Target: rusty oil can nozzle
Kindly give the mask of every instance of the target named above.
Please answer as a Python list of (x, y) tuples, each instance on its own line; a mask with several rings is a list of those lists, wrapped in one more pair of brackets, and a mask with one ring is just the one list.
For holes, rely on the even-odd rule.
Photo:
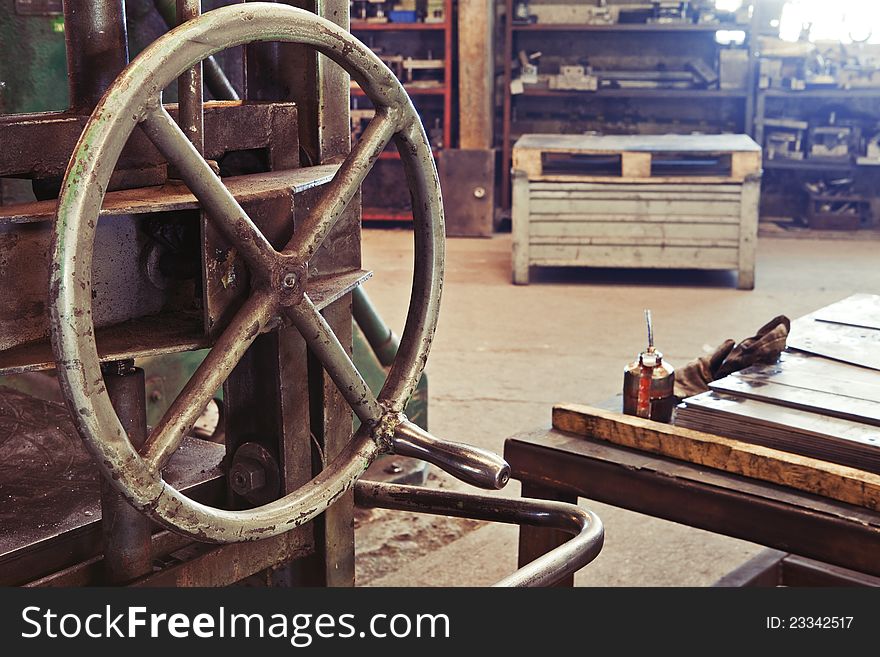
[(639, 354), (639, 361), (640, 367), (636, 413), (638, 417), (650, 418), (651, 391), (654, 369), (661, 362), (662, 354), (659, 358), (653, 343), (653, 332), (651, 310), (644, 309), (648, 336), (648, 346), (646, 351)]

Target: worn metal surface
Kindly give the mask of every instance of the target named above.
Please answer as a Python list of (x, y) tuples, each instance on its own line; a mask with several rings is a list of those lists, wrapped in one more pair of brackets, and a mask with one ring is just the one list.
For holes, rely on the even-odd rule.
[(815, 356), (785, 350), (776, 363), (755, 365), (708, 384), (712, 390), (840, 418), (880, 426), (880, 375), (875, 371)]
[[(226, 152), (254, 150), (267, 152), (272, 161), (286, 158), (285, 166), (275, 166), (276, 170), (297, 166), (299, 143), (297, 125), (297, 106), (292, 103), (266, 103), (251, 101), (213, 101), (205, 103), (205, 156), (220, 161)], [(89, 116), (52, 112), (33, 114), (14, 114), (0, 117), (0, 128), (4, 137), (4, 149), (0, 150), (0, 176), (46, 178), (63, 175)], [(160, 184), (166, 180), (165, 159), (140, 129), (134, 129), (117, 162), (116, 170), (110, 180), (108, 190)], [(172, 117), (178, 116), (178, 106), (170, 104), (167, 108)]]
[[(73, 561), (88, 559), (102, 552), (101, 531), (100, 474), (74, 427), (69, 413), (63, 405), (45, 401), (4, 387), (0, 389), (0, 499), (4, 500), (0, 508), (0, 585), (20, 584), (67, 566)], [(216, 503), (216, 490), (211, 487), (223, 480), (220, 464), (224, 454), (222, 446), (189, 438), (175, 454), (164, 473), (166, 480), (176, 488), (206, 503)]]
[[(203, 80), (203, 62), (199, 61), (181, 75), (178, 79), (178, 100), (180, 111), (179, 124), (184, 133), (200, 155), (204, 152)], [(201, 0), (177, 0), (176, 13), (177, 23), (182, 24), (197, 17), (201, 14)]]
[[(122, 584), (129, 582), (152, 571), (151, 540), (152, 524), (151, 520), (129, 505), (123, 496), (111, 486), (105, 478), (101, 480), (101, 510), (105, 575), (107, 583)], [(144, 370), (134, 367), (133, 361), (115, 361), (102, 366), (103, 376), (108, 395), (132, 445), (136, 448), (142, 447), (147, 437), (145, 386)]]
[[(264, 198), (292, 194), (301, 194), (330, 180), (338, 169), (338, 165), (320, 165), (289, 170), (225, 177), (222, 182), (243, 205), (258, 202)], [(189, 210), (198, 210), (199, 204), (198, 199), (187, 187), (172, 181), (160, 186), (115, 191), (106, 193), (99, 216), (113, 216)], [(0, 226), (14, 224), (47, 222), (53, 220), (57, 206), (57, 200), (46, 200), (0, 206)], [(263, 231), (269, 232), (271, 227), (258, 224)]]
[(573, 504), (522, 499), (511, 499), (469, 494), (374, 482), (359, 482), (355, 487), (355, 502), (362, 506), (428, 513), (563, 530), (574, 538), (494, 584), (501, 587), (527, 587), (548, 586), (575, 572), (592, 561), (600, 552), (604, 542), (604, 528), (598, 516)]
[(488, 148), (484, 150), (443, 149), (438, 155), (438, 168), (444, 193), (444, 200), (447, 219), (446, 236), (455, 237), (491, 237), (493, 233), (495, 172), (495, 152)]
[(790, 348), (876, 370), (880, 370), (880, 330), (816, 320), (816, 312), (793, 321), (787, 343)]
[(855, 294), (839, 302), (830, 305), (816, 312), (814, 318), (818, 321), (835, 323), (880, 330), (880, 295), (866, 294)]
[[(68, 97), (63, 19), (60, 15), (46, 15), (37, 7), (45, 2), (24, 2), (17, 0), (14, 11), (10, 6), (11, 2), (7, 0), (0, 14), (0, 80), (4, 81), (0, 89), (0, 115), (15, 112), (45, 112), (65, 109), (68, 105)], [(61, 13), (61, 1), (56, 0), (56, 14)]]
[[(187, 333), (198, 341), (201, 327), (191, 325), (187, 312), (197, 312), (198, 304), (189, 281), (158, 273), (158, 277), (144, 273), (144, 261), (149, 253), (160, 259), (177, 255), (192, 260), (199, 256), (184, 249), (187, 231), (197, 231), (197, 217), (181, 212), (198, 209), (198, 199), (181, 184), (167, 184), (160, 187), (112, 192), (106, 195), (97, 229), (92, 285), (96, 295), (92, 305), (96, 327), (114, 331), (113, 324), (137, 319), (161, 311), (169, 315), (180, 315), (179, 322), (190, 327)], [(42, 356), (37, 356), (29, 343), (48, 337), (48, 322), (45, 310), (45, 291), (49, 278), (48, 255), (52, 234), (50, 222), (57, 206), (56, 200), (0, 207), (0, 277), (8, 303), (0, 313), (0, 371), (27, 366), (47, 366), (51, 360), (44, 348)], [(259, 208), (261, 203), (277, 198), (291, 205), (297, 196), (329, 180), (336, 170), (334, 164), (293, 170), (225, 178), (224, 182), (246, 208)], [(205, 259), (214, 275), (207, 279), (207, 291), (227, 290), (227, 305), (234, 300), (239, 305), (248, 287), (235, 283), (236, 262), (226, 262), (228, 253), (212, 251)], [(324, 278), (307, 284), (309, 292), (320, 306), (320, 298), (333, 289), (333, 283)], [(169, 332), (180, 333), (180, 326), (160, 326), (158, 332), (144, 333), (135, 339), (156, 341), (161, 334), (170, 337)], [(132, 216), (158, 212), (170, 213), (160, 220), (169, 232), (168, 236), (151, 229), (157, 220)], [(263, 213), (252, 213), (261, 229), (271, 234), (279, 223)], [(290, 226), (289, 218), (285, 214), (283, 224)], [(134, 340), (129, 347), (137, 350)]]
[(220, 546), (191, 545), (171, 555), (174, 559), (158, 572), (133, 583), (136, 587), (215, 587), (232, 585), (259, 572), (305, 557), (310, 554), (312, 547), (298, 532), (289, 532), (254, 542)]
[(352, 295), (352, 313), (355, 320), (379, 362), (384, 368), (391, 365), (398, 350), (399, 340), (378, 314), (375, 308), (362, 288), (357, 288)]
[[(225, 542), (257, 539), (285, 532), (314, 518), (345, 492), (380, 450), (389, 448), (404, 405), (414, 390), (424, 366), (436, 322), (442, 276), (443, 220), (437, 175), (422, 126), (400, 83), (372, 52), (340, 28), (310, 13), (272, 4), (252, 3), (212, 11), (170, 32), (147, 49), (129, 66), (101, 103), (82, 136), (67, 174), (59, 204), (51, 288), (53, 341), (63, 388), (79, 429), (97, 459), (131, 502), (163, 523), (198, 539)], [(219, 339), (233, 351), (217, 349), (210, 368), (205, 366), (151, 436), (143, 457), (127, 442), (100, 383), (93, 377), (99, 361), (92, 337), (88, 286), (94, 228), (87, 219), (98, 212), (111, 170), (134, 124), (119, 122), (117, 116), (134, 116), (143, 121), (153, 141), (178, 169), (212, 217), (247, 260), (256, 291)], [(276, 252), (161, 107), (154, 94), (196, 62), (228, 46), (259, 40), (291, 41), (312, 46), (347, 69), (379, 109), (373, 122), (281, 253)], [(172, 453), (194, 418), (188, 408), (212, 393), (216, 377), (208, 371), (230, 371), (243, 352), (234, 345), (251, 342), (280, 318), (294, 322), (364, 426), (328, 466), (307, 485), (274, 502), (249, 511), (227, 511), (198, 505), (163, 482), (157, 468)], [(346, 352), (304, 291), (309, 259), (317, 252), (388, 140), (395, 138), (413, 195), (416, 257), (413, 293), (400, 349), (379, 400), (368, 390)], [(467, 475), (469, 462), (446, 463), (458, 476)], [(500, 464), (495, 473), (486, 472), (486, 484), (503, 480)], [(475, 456), (464, 447), (459, 447), (459, 456)]]
[[(119, 323), (95, 329), (98, 354), (101, 361), (146, 357), (206, 348), (212, 341), (206, 337), (200, 311), (176, 311), (136, 317)], [(38, 340), (15, 346), (0, 352), (0, 375), (50, 369), (56, 367), (50, 344), (46, 341)], [(306, 293), (312, 300), (316, 308), (322, 309), (371, 277), (371, 272), (356, 270), (339, 275), (310, 279), (306, 287)]]
[(105, 91), (128, 63), (128, 48), (124, 0), (99, 0), (89, 3), (65, 0), (63, 4), (70, 102), (71, 109), (89, 112), (98, 102)]
[(880, 433), (875, 426), (751, 399), (710, 391), (687, 399), (676, 411), (676, 425), (816, 458), (880, 474)]

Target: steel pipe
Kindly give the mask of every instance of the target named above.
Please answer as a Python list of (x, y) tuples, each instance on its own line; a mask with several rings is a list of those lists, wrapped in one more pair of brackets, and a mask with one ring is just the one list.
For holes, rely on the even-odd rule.
[(504, 498), (360, 480), (355, 487), (355, 501), (358, 506), (443, 515), (511, 524), (536, 526), (565, 531), (573, 536), (570, 540), (494, 584), (497, 587), (533, 587), (550, 586), (590, 563), (600, 552), (604, 543), (604, 528), (599, 516), (574, 504), (540, 500)]
[(124, 0), (99, 0), (92, 2), (83, 2), (79, 0), (64, 0), (63, 7), (70, 104), (71, 109), (91, 111), (101, 98), (106, 90), (128, 63), (128, 49)]
[(389, 367), (393, 362), (399, 347), (399, 339), (384, 322), (376, 310), (363, 288), (357, 286), (352, 293), (352, 313), (356, 322), (380, 363), (384, 367)]
[[(125, 584), (152, 572), (151, 541), (151, 520), (130, 505), (121, 493), (115, 490), (106, 478), (102, 478), (101, 487), (102, 526), (105, 580), (109, 584)], [(144, 370), (134, 367), (133, 361), (113, 361), (102, 366), (103, 378), (109, 397), (132, 446), (140, 447), (145, 443), (147, 435), (145, 387)]]
[[(202, 61), (199, 61), (178, 78), (179, 125), (189, 140), (200, 154), (204, 154), (203, 79)], [(177, 24), (180, 25), (201, 15), (201, 0), (177, 0), (176, 12)]]
[[(204, 81), (214, 98), (218, 100), (241, 100), (239, 95), (221, 67), (213, 56), (208, 56), (202, 63)], [(155, 7), (169, 29), (175, 27), (178, 23), (176, 0), (154, 0)]]

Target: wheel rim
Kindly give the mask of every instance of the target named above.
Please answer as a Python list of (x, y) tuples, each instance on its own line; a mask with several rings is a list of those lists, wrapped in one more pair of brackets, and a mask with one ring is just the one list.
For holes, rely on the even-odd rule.
[[(201, 540), (223, 542), (254, 540), (279, 534), (311, 520), (351, 487), (379, 452), (388, 447), (388, 439), (424, 368), (437, 320), (443, 271), (444, 223), (437, 174), (424, 130), (402, 85), (377, 56), (341, 28), (306, 11), (271, 3), (249, 3), (216, 9), (169, 32), (149, 47), (124, 70), (97, 106), (78, 143), (66, 173), (58, 203), (50, 293), (50, 327), (60, 383), (77, 428), (107, 478), (135, 506), (169, 528)], [(256, 509), (229, 511), (203, 505), (181, 494), (161, 478), (161, 468), (168, 455), (158, 449), (150, 462), (131, 446), (103, 386), (91, 312), (91, 269), (97, 218), (109, 179), (123, 146), (136, 125), (142, 121), (151, 139), (163, 119), (160, 91), (197, 62), (221, 50), (253, 41), (282, 41), (310, 45), (345, 68), (360, 85), (381, 115), (384, 111), (390, 118), (380, 120), (378, 130), (388, 134), (388, 121), (393, 121), (393, 138), (400, 153), (413, 201), (415, 253), (414, 278), (409, 308), (398, 355), (375, 405), (354, 410), (366, 421), (345, 448), (318, 476), (291, 494)], [(250, 298), (254, 320), (264, 326), (272, 316), (267, 302), (256, 294)], [(322, 322), (299, 303), (288, 313), (298, 328)], [(295, 245), (306, 260), (316, 249), (322, 236)], [(370, 167), (385, 144), (375, 152), (366, 154)], [(253, 246), (254, 259), (260, 258), (259, 246)], [(338, 376), (346, 375), (347, 363)]]

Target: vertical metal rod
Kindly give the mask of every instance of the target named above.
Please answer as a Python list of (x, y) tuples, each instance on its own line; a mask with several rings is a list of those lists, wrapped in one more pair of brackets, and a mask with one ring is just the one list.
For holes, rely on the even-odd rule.
[[(124, 584), (152, 572), (151, 541), (151, 522), (149, 518), (136, 510), (104, 479), (101, 494), (105, 577), (108, 584)], [(145, 443), (147, 436), (145, 386), (144, 370), (134, 367), (134, 361), (124, 360), (103, 364), (102, 369), (105, 386), (114, 408), (133, 446), (138, 449)]]
[[(240, 100), (239, 95), (221, 67), (212, 55), (203, 61), (203, 71), (204, 81), (214, 98), (218, 100)], [(175, 27), (178, 23), (176, 5), (176, 0), (154, 0), (155, 7), (169, 28)]]
[(390, 367), (393, 362), (399, 347), (399, 339), (385, 323), (362, 288), (357, 286), (353, 291), (352, 298), (352, 310), (354, 318), (380, 363), (383, 367)]
[(64, 0), (63, 5), (70, 100), (70, 107), (75, 110), (91, 111), (100, 99), (107, 88), (128, 63), (128, 51), (124, 0), (97, 0), (93, 2), (83, 2), (79, 0)]
[[(204, 154), (203, 94), (202, 75), (202, 63), (200, 62), (180, 76), (178, 80), (179, 124), (184, 133), (200, 154)], [(201, 0), (177, 0), (177, 20), (179, 25), (197, 17), (201, 14)]]

